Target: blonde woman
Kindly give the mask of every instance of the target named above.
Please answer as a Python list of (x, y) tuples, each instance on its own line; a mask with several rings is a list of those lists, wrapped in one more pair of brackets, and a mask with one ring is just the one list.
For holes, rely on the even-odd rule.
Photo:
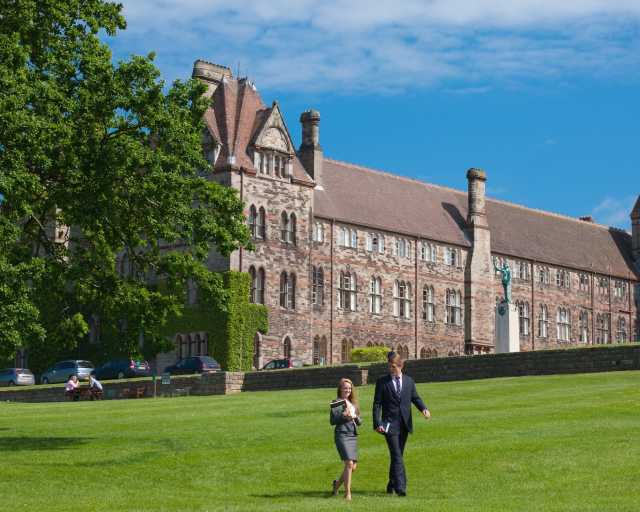
[(362, 423), (359, 410), (356, 390), (351, 380), (344, 378), (339, 381), (337, 389), (337, 398), (333, 403), (344, 401), (343, 406), (331, 407), (330, 416), (330, 424), (335, 426), (334, 436), (336, 448), (344, 464), (344, 468), (338, 479), (333, 481), (333, 494), (337, 496), (340, 486), (344, 484), (345, 499), (351, 501), (351, 486), (352, 472), (356, 470), (357, 464), (357, 443), (358, 427)]

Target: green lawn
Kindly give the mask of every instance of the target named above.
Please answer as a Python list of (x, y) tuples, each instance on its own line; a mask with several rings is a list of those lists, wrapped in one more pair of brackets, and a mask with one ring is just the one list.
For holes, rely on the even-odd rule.
[(640, 462), (640, 372), (513, 378), (418, 385), (418, 389), (433, 412), (430, 423), (414, 414), (415, 432), (409, 439), (407, 454), (408, 498), (388, 497), (384, 492), (389, 459), (383, 438), (370, 429), (373, 386), (360, 388), (366, 426), (360, 437), (360, 465), (354, 476), (352, 504), (329, 496), (330, 484), (341, 468), (328, 422), (328, 401), (333, 397), (334, 389), (249, 393), (231, 396), (40, 404), (0, 403), (0, 449), (3, 475), (0, 481), (0, 510), (59, 511), (322, 510), (532, 511), (636, 511), (640, 508), (638, 482)]

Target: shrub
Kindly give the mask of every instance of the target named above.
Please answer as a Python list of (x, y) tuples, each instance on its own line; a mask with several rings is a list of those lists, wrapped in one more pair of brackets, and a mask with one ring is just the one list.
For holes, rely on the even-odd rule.
[(387, 359), (387, 354), (390, 350), (386, 347), (377, 346), (373, 347), (358, 348), (353, 349), (351, 353), (351, 362), (385, 362)]

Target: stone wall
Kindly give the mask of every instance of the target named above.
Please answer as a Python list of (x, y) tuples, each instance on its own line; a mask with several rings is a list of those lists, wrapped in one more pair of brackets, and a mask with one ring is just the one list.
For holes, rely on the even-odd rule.
[[(640, 370), (640, 344), (603, 347), (525, 352), (508, 354), (493, 354), (471, 357), (467, 356), (413, 360), (406, 361), (405, 372), (419, 382), (449, 381), (519, 376), (598, 372), (628, 370)], [(254, 372), (224, 372), (202, 375), (172, 377), (170, 385), (162, 385), (160, 379), (156, 379), (156, 396), (207, 395), (228, 394), (246, 391), (261, 391), (312, 388), (335, 388), (340, 378), (350, 378), (356, 386), (372, 384), (381, 376), (387, 373), (386, 364), (374, 364), (366, 366), (351, 365)], [(65, 401), (63, 385), (55, 386), (39, 386), (28, 388), (5, 388), (0, 391), (0, 401), (38, 402)], [(113, 399), (154, 396), (153, 383), (150, 379), (137, 379), (129, 381), (122, 381), (105, 383), (104, 399)]]
[[(405, 363), (405, 372), (418, 382), (448, 381), (520, 376), (599, 372), (623, 370), (640, 370), (640, 344), (576, 349), (535, 351), (506, 354), (492, 354), (470, 357), (437, 358), (424, 360), (410, 360)], [(376, 364), (368, 367), (368, 382), (372, 384), (381, 376), (387, 374), (387, 364)]]

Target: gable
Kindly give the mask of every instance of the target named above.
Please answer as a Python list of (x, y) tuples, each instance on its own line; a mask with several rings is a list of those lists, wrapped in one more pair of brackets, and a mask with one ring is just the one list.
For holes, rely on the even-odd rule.
[(293, 144), (278, 105), (275, 101), (269, 113), (262, 125), (258, 130), (254, 138), (254, 145), (261, 148), (270, 149), (290, 154), (294, 154)]

